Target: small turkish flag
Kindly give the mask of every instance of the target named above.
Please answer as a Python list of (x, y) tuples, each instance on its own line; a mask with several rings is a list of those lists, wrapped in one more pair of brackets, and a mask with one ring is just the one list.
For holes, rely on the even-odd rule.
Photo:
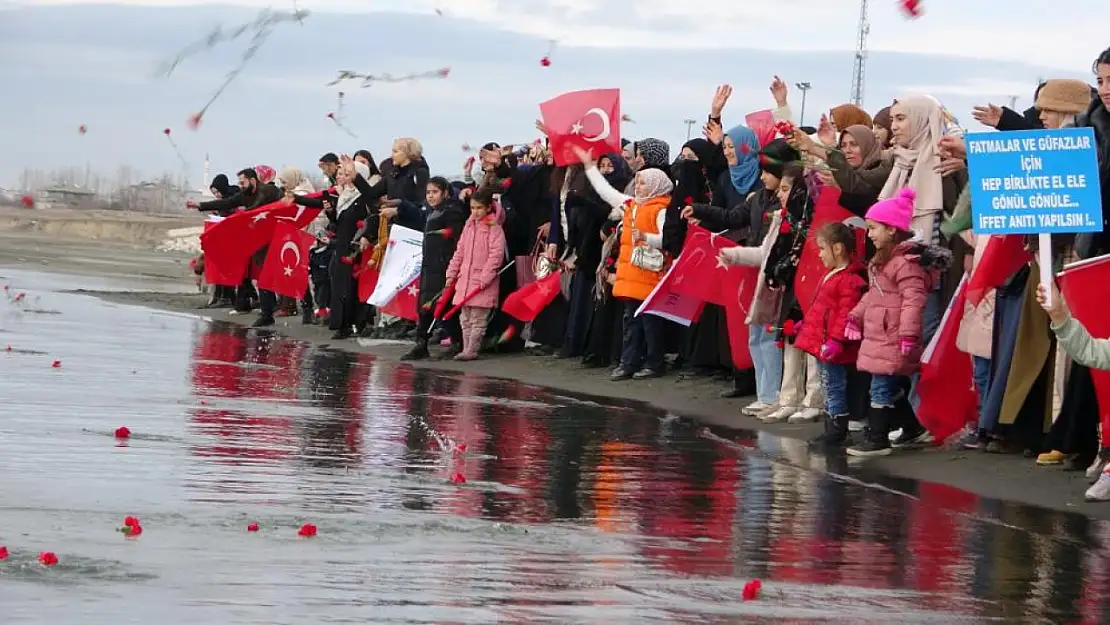
[(406, 319), (412, 321), (417, 321), (419, 317), (419, 288), (420, 276), (418, 276), (409, 284), (401, 289), (388, 303), (381, 307), (381, 311), (386, 314)]
[(553, 272), (540, 280), (527, 284), (509, 295), (502, 305), (502, 311), (506, 314), (525, 323), (533, 321), (561, 292), (560, 284), (561, 272)]
[(258, 279), (259, 288), (300, 300), (308, 287), (309, 273), (308, 264), (310, 247), (315, 240), (313, 236), (299, 229), (287, 222), (279, 222), (274, 225), (274, 232), (263, 267)]
[(559, 166), (578, 164), (580, 161), (574, 153), (573, 148), (578, 147), (591, 153), (595, 159), (604, 154), (621, 152), (620, 125), (621, 121), (619, 89), (594, 89), (566, 93), (540, 104), (541, 116), (546, 127), (555, 164)]
[(745, 124), (756, 134), (760, 147), (765, 146), (776, 138), (777, 134), (773, 112), (770, 110), (763, 110), (750, 113), (745, 117)]

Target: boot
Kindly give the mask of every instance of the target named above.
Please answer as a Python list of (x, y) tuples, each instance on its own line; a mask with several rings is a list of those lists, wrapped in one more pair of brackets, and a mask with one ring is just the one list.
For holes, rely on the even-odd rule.
[(401, 361), (407, 361), (422, 360), (429, 357), (428, 343), (428, 339), (421, 339), (416, 342), (412, 349), (401, 357)]
[(848, 429), (849, 415), (836, 416), (838, 417), (826, 416), (824, 420), (825, 428), (824, 433), (809, 441), (809, 446), (816, 448), (835, 448), (843, 446), (847, 442), (848, 436)]
[(302, 315), (302, 325), (315, 325), (315, 317), (314, 312), (310, 306), (303, 306)]
[(921, 447), (932, 443), (934, 439), (930, 432), (919, 423), (908, 398), (904, 397), (896, 401), (893, 417), (903, 432), (891, 443), (895, 449)]
[(865, 440), (860, 444), (851, 446), (847, 450), (848, 455), (859, 457), (888, 456), (892, 450), (888, 435), (895, 408), (885, 407), (881, 408), (872, 406), (869, 413), (868, 424), (865, 433)]

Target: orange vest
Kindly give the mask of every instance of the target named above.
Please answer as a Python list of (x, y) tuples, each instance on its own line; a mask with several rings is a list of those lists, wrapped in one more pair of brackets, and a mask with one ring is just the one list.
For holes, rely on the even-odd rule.
[[(670, 196), (659, 196), (648, 200), (634, 208), (625, 207), (622, 223), (621, 244), (613, 293), (614, 297), (645, 301), (660, 280), (664, 272), (655, 273), (635, 266), (631, 263), (632, 252), (634, 247), (632, 240), (632, 227), (645, 234), (660, 234), (657, 223), (658, 215), (668, 207), (671, 200)], [(635, 213), (635, 222), (633, 225), (633, 213)]]

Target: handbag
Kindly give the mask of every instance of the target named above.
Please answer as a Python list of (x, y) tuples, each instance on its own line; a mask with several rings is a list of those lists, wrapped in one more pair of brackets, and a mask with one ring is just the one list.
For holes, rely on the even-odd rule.
[(630, 261), (632, 265), (650, 272), (658, 273), (662, 271), (665, 263), (665, 257), (662, 251), (650, 247), (646, 245), (639, 245), (632, 250), (631, 259)]
[(537, 280), (536, 271), (537, 259), (542, 256), (544, 245), (542, 238), (538, 238), (531, 251), (528, 255), (515, 256), (515, 268), (517, 280), (517, 288), (520, 288)]

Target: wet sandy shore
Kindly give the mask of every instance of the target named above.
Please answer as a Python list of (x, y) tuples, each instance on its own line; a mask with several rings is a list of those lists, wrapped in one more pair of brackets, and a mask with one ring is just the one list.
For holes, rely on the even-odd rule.
[[(248, 325), (256, 316), (230, 316), (224, 311), (201, 310), (207, 297), (194, 291), (185, 256), (102, 242), (73, 241), (26, 233), (0, 233), (0, 278), (5, 277), (5, 268), (102, 277), (125, 282), (126, 287), (110, 291), (87, 291), (90, 295), (120, 303), (189, 313)], [(641, 401), (678, 415), (695, 418), (709, 425), (764, 431), (780, 436), (806, 439), (819, 432), (820, 425), (765, 424), (741, 415), (738, 410), (755, 398), (728, 400), (718, 398), (726, 383), (703, 380), (676, 380), (675, 376), (646, 381), (610, 382), (604, 370), (587, 370), (574, 362), (524, 355), (493, 357), (475, 362), (427, 361), (414, 366), (474, 372), (485, 376), (507, 378), (594, 396)], [(869, 465), (891, 476), (946, 484), (986, 497), (1015, 501), (1110, 520), (1110, 504), (1092, 504), (1082, 501), (1087, 483), (1082, 473), (1068, 473), (1055, 468), (1038, 468), (1031, 459), (975, 452), (937, 449), (903, 453), (868, 461)], [(300, 319), (280, 320), (273, 330), (294, 338), (320, 344), (331, 343), (332, 348), (371, 353), (386, 360), (399, 360), (408, 345), (360, 345), (353, 341), (332, 342), (324, 328), (300, 325)]]

